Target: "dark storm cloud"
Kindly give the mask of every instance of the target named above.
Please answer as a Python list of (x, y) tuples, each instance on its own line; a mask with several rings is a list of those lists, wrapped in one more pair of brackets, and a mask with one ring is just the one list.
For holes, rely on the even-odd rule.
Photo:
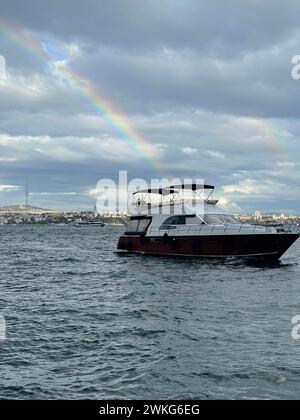
[(22, 6), (18, 0), (1, 1), (1, 17), (8, 18), (28, 27), (41, 32), (48, 32), (66, 39), (85, 39), (96, 45), (108, 45), (135, 49), (140, 48), (155, 48), (163, 46), (174, 48), (193, 48), (210, 51), (224, 52), (231, 53), (262, 48), (267, 45), (273, 45), (290, 36), (297, 27), (300, 7), (299, 2), (295, 0), (291, 0), (283, 4), (281, 0), (267, 0), (263, 1), (255, 0), (231, 0), (226, 2), (219, 0), (186, 1), (182, 0), (113, 0), (109, 1), (89, 0), (83, 1), (65, 0), (28, 0)]

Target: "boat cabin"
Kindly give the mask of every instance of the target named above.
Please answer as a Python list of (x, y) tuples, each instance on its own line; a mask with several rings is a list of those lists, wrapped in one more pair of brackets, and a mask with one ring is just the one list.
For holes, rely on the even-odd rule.
[(186, 184), (157, 189), (149, 189), (139, 191), (133, 194), (132, 215), (126, 230), (127, 235), (145, 234), (149, 228), (161, 231), (174, 230), (180, 227), (198, 227), (202, 225), (208, 225), (241, 224), (234, 217), (216, 206), (219, 201), (212, 198), (214, 187), (210, 185)]

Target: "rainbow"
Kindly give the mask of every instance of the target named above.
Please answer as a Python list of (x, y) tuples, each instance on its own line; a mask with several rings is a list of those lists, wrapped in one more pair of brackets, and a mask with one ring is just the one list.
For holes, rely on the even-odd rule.
[[(47, 53), (40, 39), (31, 32), (12, 23), (0, 18), (0, 35), (2, 35), (11, 41), (16, 45), (27, 51), (44, 65), (48, 65), (52, 73), (59, 77), (87, 101), (100, 116), (105, 118), (116, 133), (138, 152), (138, 153), (150, 166), (155, 171), (159, 178), (163, 177), (164, 169), (153, 146), (133, 124), (129, 117), (110, 99), (90, 82), (77, 72), (69, 68), (65, 64), (58, 65), (51, 55)], [(277, 160), (294, 161), (288, 155), (281, 143), (282, 140), (278, 135), (277, 129), (272, 127), (272, 124), (260, 119), (252, 118), (245, 118), (250, 121), (254, 132), (262, 138), (262, 147), (264, 153), (269, 151)], [(169, 177), (165, 173), (164, 177)]]
[(48, 65), (52, 73), (59, 77), (71, 87), (88, 102), (96, 112), (107, 120), (107, 121), (117, 134), (138, 152), (138, 153), (150, 166), (161, 179), (164, 170), (161, 163), (158, 158), (155, 148), (143, 135), (133, 124), (129, 117), (112, 101), (107, 96), (81, 75), (63, 64), (58, 66), (53, 57), (48, 54), (40, 40), (29, 31), (21, 28), (10, 22), (9, 23), (0, 18), (0, 34), (18, 46), (30, 53), (34, 58), (43, 63)]

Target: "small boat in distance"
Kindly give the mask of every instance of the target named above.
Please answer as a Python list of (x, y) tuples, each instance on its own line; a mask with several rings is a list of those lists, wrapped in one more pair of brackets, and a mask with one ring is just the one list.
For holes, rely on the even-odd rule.
[(98, 221), (91, 221), (87, 220), (85, 221), (80, 221), (75, 224), (76, 227), (90, 226), (94, 226), (103, 227), (106, 225), (102, 222)]
[[(210, 185), (184, 184), (164, 188), (143, 190), (135, 192), (130, 220), (125, 233), (120, 238), (118, 244), (118, 252), (129, 252), (145, 254), (202, 257), (208, 258), (231, 257), (246, 257), (264, 259), (278, 260), (300, 236), (300, 224), (292, 224), (284, 228), (280, 228), (242, 223), (231, 214), (218, 207), (218, 200), (211, 199), (214, 187)], [(181, 198), (181, 192), (191, 191), (192, 198), (186, 203), (186, 198)], [(151, 197), (159, 197), (158, 202), (154, 203)]]

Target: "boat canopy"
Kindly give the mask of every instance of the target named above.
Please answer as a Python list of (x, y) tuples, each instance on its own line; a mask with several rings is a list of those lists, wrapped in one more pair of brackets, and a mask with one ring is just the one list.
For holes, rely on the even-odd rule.
[(174, 185), (166, 187), (155, 189), (151, 189), (140, 190), (134, 193), (133, 195), (140, 194), (156, 194), (166, 196), (166, 195), (175, 194), (182, 190), (198, 191), (199, 190), (214, 190), (215, 188), (214, 186), (203, 184), (182, 184), (178, 185)]

